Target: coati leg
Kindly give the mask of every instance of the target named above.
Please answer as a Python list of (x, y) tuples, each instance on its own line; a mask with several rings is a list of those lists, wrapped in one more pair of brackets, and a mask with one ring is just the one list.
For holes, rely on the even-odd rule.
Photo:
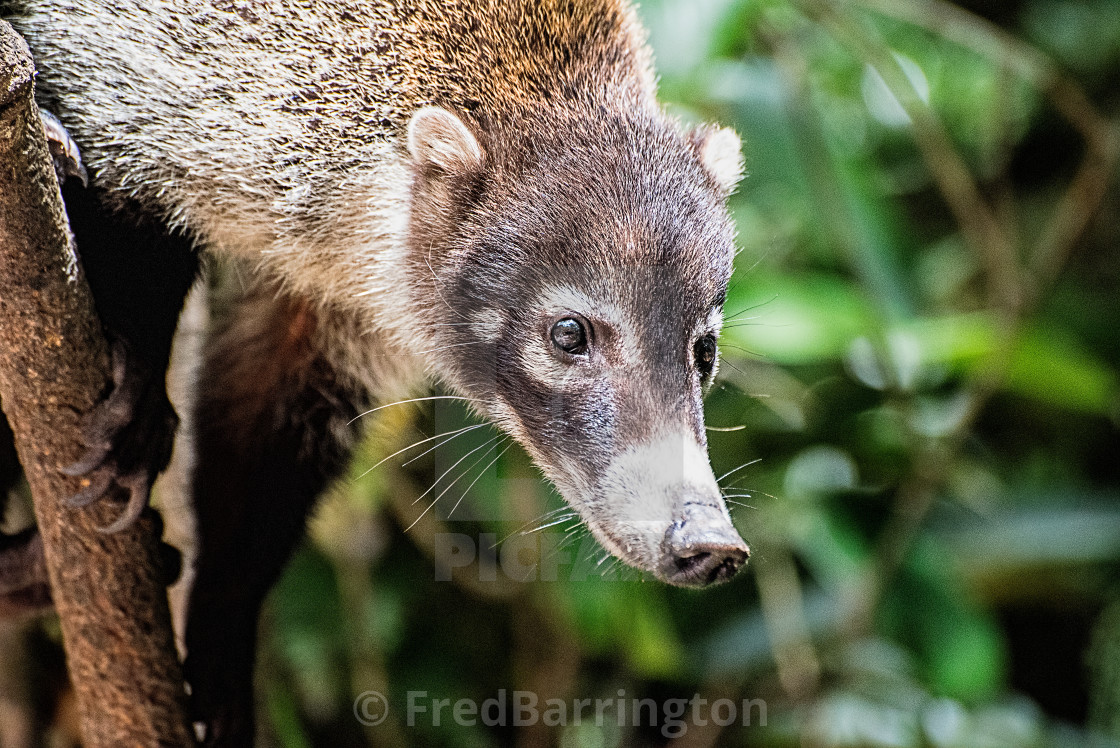
[[(44, 612), (53, 606), (42, 541), (37, 529), (33, 526), (11, 535), (0, 532), (0, 619), (16, 617)], [(0, 412), (0, 518), (4, 517), (10, 493), (17, 483), (22, 472), (14, 444), (14, 436), (5, 417)], [(161, 544), (161, 569), (167, 584), (173, 583), (180, 573), (180, 561), (178, 551), (167, 544)], [(156, 533), (161, 534), (162, 523), (158, 515), (154, 515)]]
[(343, 469), (357, 436), (352, 424), (364, 395), (342, 382), (316, 342), (324, 321), (306, 300), (281, 293), (275, 285), (255, 279), (251, 288), (228, 308), (218, 310), (202, 368), (193, 423), (196, 443), (193, 486), (198, 538), (198, 561), (187, 617), (185, 671), (192, 690), (194, 717), (206, 725), (205, 745), (251, 746), (253, 727), (252, 678), (258, 614), (263, 600), (304, 531), (306, 517), (320, 491)]
[[(69, 501), (77, 507), (101, 498), (115, 483), (129, 490), (129, 504), (114, 528), (129, 524), (145, 509), (155, 475), (167, 465), (177, 420), (166, 396), (164, 378), (179, 311), (198, 271), (198, 255), (187, 236), (167, 231), (161, 222), (128, 210), (112, 211), (105, 207), (101, 191), (89, 185), (78, 148), (59, 121), (44, 110), (42, 117), (75, 243), (113, 354), (113, 388), (87, 417), (85, 425), (86, 454), (63, 471), (73, 475), (91, 475), (91, 485)], [(48, 606), (50, 601), (41, 544), (33, 530), (9, 537), (0, 534), (0, 615)], [(0, 415), (0, 511), (4, 510), (8, 491), (20, 474), (8, 423)]]
[(101, 498), (115, 483), (129, 491), (129, 500), (120, 520), (110, 529), (118, 529), (134, 521), (146, 505), (155, 476), (167, 465), (178, 420), (166, 395), (165, 375), (178, 316), (200, 264), (191, 240), (183, 234), (168, 232), (163, 224), (128, 208), (111, 212), (105, 208), (96, 186), (84, 187), (79, 180), (68, 179), (62, 190), (70, 224), (97, 309), (110, 340), (113, 362), (113, 388), (85, 420), (86, 454), (64, 471), (72, 475), (91, 475), (91, 486), (70, 500), (78, 507)]
[(102, 497), (114, 483), (129, 490), (129, 503), (121, 518), (110, 529), (120, 529), (135, 520), (146, 506), (155, 476), (167, 465), (178, 420), (167, 398), (164, 379), (178, 316), (199, 269), (198, 257), (192, 241), (181, 233), (169, 232), (163, 222), (130, 208), (108, 209), (101, 191), (91, 186), (78, 147), (60, 121), (48, 111), (41, 110), (41, 118), (75, 242), (101, 319), (111, 344), (113, 387), (104, 400), (87, 417), (85, 425), (87, 451), (80, 460), (63, 471), (73, 475), (93, 474), (89, 487), (70, 499), (71, 505), (82, 506)]

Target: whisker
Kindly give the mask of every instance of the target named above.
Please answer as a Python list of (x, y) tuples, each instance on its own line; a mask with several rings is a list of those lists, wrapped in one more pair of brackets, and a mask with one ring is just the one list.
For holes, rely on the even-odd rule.
[[(603, 550), (603, 556), (596, 563), (600, 578), (606, 580), (625, 579), (624, 573), (631, 570), (630, 566), (626, 564), (620, 559), (614, 556), (609, 551)], [(602, 565), (608, 561), (612, 562), (605, 567)]]
[(620, 580), (625, 579), (626, 572), (631, 571), (636, 571), (626, 564), (620, 559), (614, 558), (613, 562), (605, 569), (603, 570), (602, 575), (604, 578), (609, 579), (617, 573)]
[(727, 477), (745, 468), (760, 462), (762, 458), (756, 458), (756, 459), (746, 462), (739, 466), (729, 471), (716, 479), (716, 483), (718, 484)]
[(588, 535), (593, 541), (589, 550), (583, 558), (585, 559), (582, 562), (577, 552), (576, 564), (585, 563), (597, 563), (595, 559), (602, 553), (610, 556), (609, 551), (606, 551), (594, 536), (589, 529)]
[[(460, 498), (448, 513), (448, 519), (450, 517), (465, 498), (471, 489), (486, 473), (511, 447), (513, 443), (512, 442), (504, 448), (484, 467), (470, 484), (466, 488)], [(482, 457), (478, 462), (474, 463), (468, 471), (464, 471), (464, 475), (471, 470), (480, 462)], [(490, 452), (484, 453), (483, 458)]]
[(564, 532), (560, 542), (556, 546), (557, 552), (561, 549), (569, 547), (580, 535), (590, 535), (590, 530), (584, 525), (582, 521), (578, 521)]
[[(494, 449), (501, 444), (499, 441), (491, 444), (489, 448), (484, 451), (480, 457), (460, 472), (458, 476), (452, 481), (433, 499), (429, 508), (434, 507), (443, 496), (461, 480), (473, 471), (490, 453)], [(478, 475), (468, 487), (468, 490), (485, 472), (489, 466), (488, 464)], [(451, 515), (460, 503), (458, 501), (447, 514), (447, 519), (451, 519)], [(459, 501), (465, 497), (465, 492)]]
[(729, 361), (728, 359), (721, 357), (720, 362), (720, 366), (726, 365), (730, 367), (738, 372), (744, 376), (748, 376), (744, 371), (734, 364)]
[(772, 249), (765, 249), (759, 256), (751, 265), (745, 268), (737, 270), (737, 274), (741, 276), (750, 274), (762, 264), (762, 262), (770, 257), (772, 253)]
[(536, 518), (524, 523), (506, 535), (496, 541), (490, 548), (490, 550), (504, 543), (515, 535), (522, 533), (523, 530), (536, 522), (545, 520), (561, 512), (569, 512), (572, 510), (567, 506), (560, 506), (544, 513)]
[(429, 487), (411, 503), (416, 504), (435, 489), (438, 485), (448, 475), (460, 464), (476, 452), (485, 447), (493, 445), (501, 435), (499, 434), (468, 451), (449, 467), (437, 478), (432, 483)]
[(719, 432), (735, 432), (745, 430), (749, 425), (744, 424), (742, 425), (727, 427), (719, 427), (705, 426), (706, 431)]
[(777, 299), (779, 295), (775, 294), (774, 296), (767, 300), (747, 307), (729, 316), (724, 317), (725, 322), (728, 320), (734, 319), (739, 316), (745, 313), (762, 307), (771, 303)]
[[(455, 437), (432, 447), (402, 463), (400, 467), (406, 467), (434, 450), (447, 444), (455, 438)], [(466, 430), (481, 427), (486, 427), (491, 424), (483, 423), (467, 427), (465, 427), (458, 432), (455, 436), (461, 435)]]
[(384, 409), (398, 405), (420, 402), (439, 400), (458, 400), (470, 403), (474, 402), (470, 399), (465, 397), (446, 395), (438, 395), (434, 396), (430, 396), (401, 400), (376, 407), (359, 414), (350, 420), (346, 425), (350, 425), (359, 419), (365, 416)]
[(555, 526), (569, 521), (576, 517), (576, 513), (569, 513), (553, 521), (539, 526), (531, 530), (521, 532), (520, 535), (524, 536), (536, 533)]
[[(558, 555), (560, 551), (570, 546), (575, 538), (581, 531), (586, 532), (586, 528), (578, 516), (574, 514), (567, 519), (575, 521), (574, 525), (564, 531), (559, 542), (549, 548), (546, 553), (542, 553), (539, 562), (542, 564)], [(578, 559), (573, 562), (573, 566), (578, 563)]]
[(435, 506), (439, 499), (465, 475), (469, 470), (479, 463), (495, 447), (497, 441), (504, 435), (500, 434), (469, 451), (461, 457), (450, 467), (423, 493), (411, 503), (416, 504), (431, 492), (445, 477), (468, 457), (484, 447), (489, 447), (482, 457), (444, 488), (409, 526), (404, 529), (406, 533), (410, 530)]
[(389, 460), (405, 452), (428, 442), (447, 436), (446, 440), (426, 450), (402, 465), (402, 467), (429, 453), (435, 449), (448, 443), (457, 437), (471, 430), (486, 426), (489, 424), (475, 424), (464, 427), (453, 432), (444, 432), (413, 443), (383, 458), (371, 467), (355, 478), (354, 481), (360, 480)]
[(759, 353), (743, 347), (726, 344), (722, 344), (720, 347), (724, 349), (729, 349), (741, 351), (750, 355), (762, 358), (765, 358), (764, 354)]
[[(759, 490), (743, 486), (733, 485), (720, 490), (735, 489), (747, 491), (752, 491), (748, 496), (752, 498), (758, 495), (766, 497), (775, 501), (781, 501), (778, 497), (772, 494)], [(736, 494), (728, 494), (731, 496), (736, 496)]]
[(728, 330), (746, 326), (763, 326), (775, 328), (782, 328), (794, 326), (792, 323), (766, 323), (750, 321), (742, 321), (729, 325), (725, 325), (720, 329), (724, 330)]

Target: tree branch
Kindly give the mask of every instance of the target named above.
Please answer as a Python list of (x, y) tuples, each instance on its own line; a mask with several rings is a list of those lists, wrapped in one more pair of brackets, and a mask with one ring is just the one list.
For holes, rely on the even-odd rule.
[(174, 647), (165, 588), (159, 572), (157, 525), (150, 517), (115, 535), (98, 531), (120, 514), (117, 503), (106, 500), (82, 510), (67, 509), (61, 499), (77, 492), (83, 481), (62, 475), (59, 468), (76, 460), (82, 449), (82, 414), (90, 411), (108, 388), (108, 353), (88, 287), (77, 266), (56, 179), (33, 94), (33, 64), (25, 44), (6, 23), (0, 22), (0, 401), (15, 433), (17, 449), (32, 491), (54, 599), (60, 618), (70, 675), (78, 695), (84, 743), (88, 746), (153, 745), (193, 745), (186, 714), (182, 674)]

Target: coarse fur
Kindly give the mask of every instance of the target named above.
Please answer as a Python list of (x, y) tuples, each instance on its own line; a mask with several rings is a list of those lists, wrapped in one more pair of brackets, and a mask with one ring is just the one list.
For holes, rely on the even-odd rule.
[[(418, 329), (400, 317), (416, 303), (399, 295), (414, 286), (401, 277), (412, 167), (400, 139), (407, 122), (420, 106), (439, 103), (482, 131), (518, 130), (526, 121), (541, 129), (549, 101), (576, 107), (610, 102), (623, 111), (654, 106), (650, 59), (631, 9), (610, 0), (568, 2), (344, 2), (296, 3), (127, 0), (119, 3), (33, 2), (7, 15), (35, 50), (43, 105), (63, 122), (81, 149), (94, 182), (113, 186), (110, 201), (138, 204), (215, 250), (263, 261), (297, 293), (366, 313), (372, 327), (412, 345)], [(506, 158), (519, 158), (512, 143)]]
[[(297, 540), (317, 494), (343, 469), (361, 425), (358, 414), (416, 382), (438, 377), (521, 443), (604, 545), (623, 560), (673, 584), (701, 585), (729, 578), (747, 557), (708, 464), (701, 395), (715, 372), (714, 348), (733, 255), (733, 233), (723, 203), (742, 173), (737, 136), (717, 127), (684, 128), (657, 106), (650, 54), (632, 7), (622, 0), (371, 1), (179, 0), (0, 0), (0, 10), (27, 39), (38, 63), (40, 104), (55, 115), (80, 149), (90, 185), (67, 181), (63, 192), (102, 319), (157, 373), (165, 370), (174, 320), (193, 275), (195, 248), (229, 258), (242, 280), (212, 327), (191, 416), (196, 466), (192, 481), (200, 545), (186, 637), (194, 707), (210, 744), (243, 745), (252, 737), (251, 678), (257, 611)], [(161, 384), (140, 389), (151, 410), (169, 413)], [(584, 344), (562, 348), (557, 331), (579, 329)], [(144, 455), (157, 470), (167, 456)]]

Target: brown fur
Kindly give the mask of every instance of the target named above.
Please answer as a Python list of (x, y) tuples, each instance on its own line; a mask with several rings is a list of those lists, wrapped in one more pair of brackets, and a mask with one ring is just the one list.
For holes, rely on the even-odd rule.
[[(340, 2), (290, 5), (274, 2), (188, 0), (158, 7), (144, 0), (80, 4), (38, 0), (17, 3), (11, 19), (36, 52), (44, 101), (78, 141), (94, 183), (112, 186), (115, 199), (136, 201), (215, 248), (254, 257), (269, 250), (284, 281), (345, 302), (366, 283), (388, 282), (361, 270), (354, 248), (382, 240), (406, 211), (407, 175), (402, 169), (400, 139), (411, 113), (427, 103), (448, 107), (484, 134), (502, 122), (531, 120), (542, 106), (655, 108), (650, 58), (631, 7), (616, 0), (461, 2)], [(369, 210), (371, 200), (388, 203), (380, 214)], [(348, 264), (356, 270), (341, 277), (337, 270)]]

